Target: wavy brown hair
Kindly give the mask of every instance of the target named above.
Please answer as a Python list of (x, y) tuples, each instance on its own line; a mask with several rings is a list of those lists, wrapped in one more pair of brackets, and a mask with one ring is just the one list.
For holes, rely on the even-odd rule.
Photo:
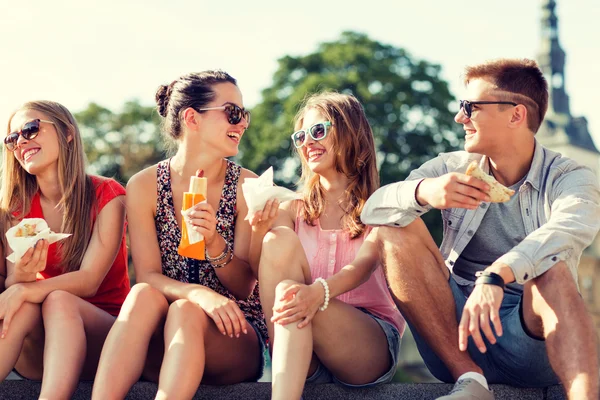
[[(334, 166), (338, 172), (343, 174), (350, 180), (340, 205), (346, 211), (342, 221), (342, 228), (349, 231), (352, 239), (359, 237), (365, 232), (365, 226), (360, 219), (361, 212), (368, 197), (379, 187), (379, 178), (376, 163), (376, 155), (372, 130), (369, 124), (363, 108), (359, 101), (354, 96), (332, 92), (324, 92), (310, 96), (304, 101), (302, 106), (295, 118), (295, 131), (302, 128), (304, 116), (309, 109), (317, 109), (332, 125), (329, 135), (335, 157)], [(325, 206), (324, 191), (318, 174), (311, 171), (300, 150), (296, 149), (300, 157), (302, 165), (302, 172), (299, 183), (304, 197), (304, 203), (302, 207), (302, 217), (309, 224), (314, 226), (316, 221), (322, 214)]]
[[(58, 205), (63, 211), (63, 219), (60, 232), (73, 234), (70, 238), (59, 242), (58, 247), (63, 272), (70, 272), (79, 269), (92, 234), (92, 215), (95, 215), (96, 203), (95, 189), (91, 177), (85, 173), (85, 154), (79, 129), (73, 116), (67, 108), (58, 103), (50, 101), (32, 101), (25, 104), (11, 114), (8, 123), (7, 134), (10, 133), (11, 120), (17, 112), (25, 110), (34, 110), (44, 114), (45, 119), (53, 122), (56, 129), (59, 147), (58, 162), (58, 183), (62, 193), (62, 197)], [(4, 149), (0, 188), (0, 215), (2, 227), (2, 243), (5, 253), (8, 248), (4, 233), (15, 222), (29, 213), (33, 197), (39, 189), (35, 175), (28, 174), (16, 160), (13, 153)]]

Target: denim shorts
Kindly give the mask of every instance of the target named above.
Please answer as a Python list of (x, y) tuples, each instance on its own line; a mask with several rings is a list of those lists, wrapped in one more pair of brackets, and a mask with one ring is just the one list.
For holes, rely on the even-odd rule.
[[(492, 346), (482, 332), (482, 336), (487, 349), (486, 353), (481, 353), (475, 345), (473, 339), (469, 336), (468, 351), (472, 359), (483, 371), (488, 382), (506, 384), (523, 387), (543, 387), (558, 384), (559, 380), (551, 368), (546, 349), (546, 344), (544, 340), (534, 337), (526, 330), (522, 314), (522, 294), (505, 293), (500, 309), (500, 313), (503, 335), (497, 338), (497, 343)], [(430, 372), (438, 379), (444, 382), (453, 383), (454, 379), (448, 369), (416, 331), (412, 325), (407, 321), (410, 327), (419, 351)], [(456, 319), (460, 321), (465, 304), (472, 287), (459, 285), (451, 276), (449, 282), (456, 306)]]
[(395, 326), (375, 316), (366, 310), (361, 308), (357, 308), (364, 312), (376, 321), (380, 325), (386, 336), (388, 344), (388, 349), (392, 359), (392, 364), (389, 370), (380, 377), (371, 383), (356, 385), (343, 382), (336, 378), (323, 364), (319, 363), (317, 369), (311, 376), (307, 378), (306, 383), (320, 384), (325, 383), (335, 383), (343, 386), (355, 388), (362, 388), (371, 387), (379, 384), (391, 382), (395, 374), (399, 358), (399, 354), (401, 341), (401, 337), (399, 332)]
[(258, 339), (259, 345), (259, 352), (261, 359), (261, 365), (259, 373), (253, 381), (258, 381), (263, 377), (268, 357), (268, 349), (266, 339), (262, 335), (258, 328), (250, 321), (246, 320), (248, 324), (253, 328), (256, 333)]

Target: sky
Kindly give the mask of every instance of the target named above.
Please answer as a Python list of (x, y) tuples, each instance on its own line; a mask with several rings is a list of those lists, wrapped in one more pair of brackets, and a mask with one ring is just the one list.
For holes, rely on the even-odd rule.
[[(127, 100), (137, 99), (147, 105), (153, 104), (156, 88), (186, 73), (217, 68), (225, 70), (236, 78), (244, 96), (245, 105), (250, 107), (260, 101), (262, 89), (271, 85), (278, 59), (286, 55), (301, 56), (315, 51), (319, 43), (336, 40), (344, 30), (359, 31), (380, 42), (404, 48), (416, 59), (422, 59), (442, 65), (442, 77), (447, 80), (453, 93), (459, 97), (461, 92), (460, 76), (465, 66), (500, 57), (536, 57), (540, 47), (540, 22), (542, 0), (492, 0), (484, 1), (412, 0), (326, 1), (306, 0), (301, 2), (261, 0), (248, 1), (116, 0), (92, 1), (0, 0), (0, 122), (5, 124), (11, 111), (27, 100), (48, 99), (62, 103), (73, 112), (81, 111), (92, 101), (117, 112)], [(595, 0), (558, 0), (557, 10), (560, 42), (567, 55), (565, 85), (571, 101), (571, 111), (574, 116), (586, 116), (596, 145), (600, 149), (600, 113), (598, 109), (600, 86), (600, 8)]]

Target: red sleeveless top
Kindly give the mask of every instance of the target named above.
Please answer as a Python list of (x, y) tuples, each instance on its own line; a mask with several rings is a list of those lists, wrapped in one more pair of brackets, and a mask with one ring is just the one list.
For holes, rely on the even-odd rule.
[[(115, 260), (103, 281), (99, 287), (95, 296), (84, 299), (112, 315), (117, 316), (130, 288), (128, 273), (128, 263), (125, 230), (125, 225), (122, 231), (122, 239)], [(125, 190), (116, 180), (92, 176), (92, 181), (96, 189), (97, 213), (91, 216), (94, 224), (97, 216), (106, 204), (118, 196), (125, 195)], [(46, 269), (36, 275), (38, 280), (47, 279), (62, 274), (60, 267), (60, 260), (56, 243), (49, 245)], [(44, 218), (39, 193), (33, 197), (30, 211), (24, 218)]]

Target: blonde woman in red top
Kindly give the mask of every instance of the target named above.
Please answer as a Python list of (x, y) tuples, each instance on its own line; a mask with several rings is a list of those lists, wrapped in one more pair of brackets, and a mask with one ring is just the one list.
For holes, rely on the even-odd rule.
[[(0, 251), (0, 380), (4, 380), (13, 368), (24, 377), (42, 381), (40, 398), (71, 398), (79, 379), (93, 379), (103, 343), (129, 290), (125, 229), (124, 188), (115, 181), (85, 174), (83, 145), (77, 124), (71, 113), (63, 105), (48, 101), (34, 101), (25, 104), (9, 117), (7, 134), (4, 139), (4, 150), (0, 194), (0, 216), (2, 220), (2, 244)], [(42, 239), (13, 264), (4, 259), (10, 252), (4, 232), (24, 218), (44, 218), (52, 231), (73, 234), (62, 241), (50, 245)]]

